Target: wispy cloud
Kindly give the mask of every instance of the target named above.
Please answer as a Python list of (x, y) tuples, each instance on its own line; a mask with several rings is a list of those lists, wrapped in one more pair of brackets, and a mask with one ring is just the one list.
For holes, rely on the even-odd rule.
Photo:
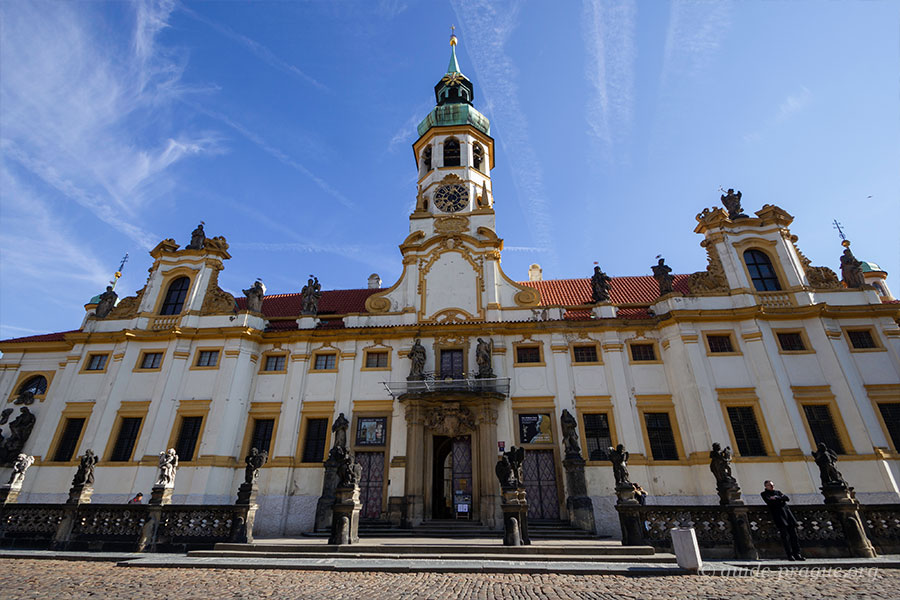
[(809, 105), (812, 95), (809, 89), (802, 85), (800, 90), (787, 96), (780, 106), (778, 112), (776, 119), (782, 121), (801, 111)]
[(207, 17), (198, 13), (182, 4), (179, 7), (182, 12), (194, 19), (212, 28), (224, 36), (242, 45), (259, 58), (272, 67), (295, 76), (321, 91), (329, 91), (329, 88), (294, 65), (287, 62), (277, 56), (270, 50), (258, 42), (246, 36), (236, 32), (230, 28)]
[(496, 136), (504, 148), (515, 149), (508, 154), (514, 181), (531, 234), (537, 245), (547, 249), (551, 266), (557, 261), (552, 236), (552, 219), (543, 180), (543, 170), (528, 136), (529, 126), (519, 101), (518, 72), (504, 47), (517, 25), (519, 4), (501, 4), (484, 0), (452, 0), (451, 4), (465, 34), (464, 41), (467, 53), (474, 62), (474, 68), (486, 106), (485, 110), (491, 114)]
[(591, 89), (586, 108), (589, 132), (600, 145), (604, 157), (608, 159), (615, 155), (614, 145), (628, 135), (633, 117), (635, 49), (634, 37), (636, 6), (636, 0), (617, 0), (605, 2), (598, 0), (584, 0), (582, 25), (586, 52), (585, 74)]
[(413, 111), (406, 120), (396, 131), (389, 142), (388, 149), (392, 153), (402, 146), (408, 146), (411, 140), (415, 140), (418, 136), (416, 127), (422, 119), (422, 115), (427, 113), (430, 108), (428, 104), (422, 104)]
[(314, 173), (309, 169), (274, 146), (270, 144), (259, 135), (226, 115), (200, 106), (192, 103), (188, 103), (196, 110), (227, 125), (242, 135), (261, 149), (286, 165), (308, 177), (322, 190), (333, 197), (346, 207), (352, 209), (356, 206), (343, 194), (326, 181)]
[(666, 37), (661, 82), (661, 88), (664, 92), (667, 87), (677, 81), (689, 79), (700, 74), (712, 59), (722, 40), (728, 39), (726, 33), (730, 25), (732, 4), (729, 0), (675, 0), (672, 5)]

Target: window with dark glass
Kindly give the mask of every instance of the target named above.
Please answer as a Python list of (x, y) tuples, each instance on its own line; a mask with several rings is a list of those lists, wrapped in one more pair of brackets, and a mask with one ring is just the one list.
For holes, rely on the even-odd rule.
[(124, 417), (121, 421), (117, 437), (110, 457), (110, 461), (115, 462), (125, 462), (130, 461), (142, 422), (142, 417)]
[(631, 355), (633, 361), (655, 361), (656, 359), (654, 343), (641, 343), (639, 344), (630, 344)]
[(451, 138), (445, 141), (443, 145), (443, 166), (447, 167), (450, 166), (460, 166), (460, 145), (458, 140)]
[(654, 460), (678, 460), (678, 453), (668, 413), (649, 413), (644, 413), (646, 427), (652, 456)]
[(100, 371), (104, 370), (108, 359), (108, 354), (94, 354), (89, 357), (88, 364), (85, 370), (92, 371)]
[(384, 368), (388, 367), (388, 351), (370, 351), (366, 353), (366, 362), (365, 364), (366, 368)]
[(30, 393), (34, 396), (37, 396), (45, 394), (47, 389), (47, 381), (45, 377), (41, 375), (37, 375), (28, 379), (19, 387), (18, 392), (19, 395)]
[(612, 446), (612, 442), (609, 425), (608, 415), (604, 413), (583, 415), (585, 439), (589, 460), (606, 460), (609, 458), (608, 449)]
[(145, 353), (142, 359), (140, 369), (156, 369), (160, 367), (162, 361), (163, 353), (159, 352), (154, 352), (150, 353)]
[(253, 426), (253, 431), (250, 444), (250, 448), (255, 448), (260, 452), (264, 451), (269, 452), (274, 429), (274, 419), (254, 419)]
[(516, 346), (516, 363), (541, 363), (541, 355), (539, 346), (532, 346)]
[(265, 371), (283, 371), (285, 367), (285, 355), (271, 355), (266, 357), (264, 368)]
[(77, 444), (79, 439), (85, 422), (85, 418), (67, 418), (62, 435), (53, 457), (53, 461), (63, 462), (67, 462), (71, 460), (77, 449)]
[(432, 150), (431, 146), (427, 146), (423, 152), (422, 159), (423, 163), (423, 167), (426, 172), (432, 170)]
[(730, 335), (724, 334), (712, 334), (707, 336), (710, 353), (733, 353), (734, 351)]
[(473, 147), (473, 165), (476, 170), (483, 171), (482, 166), (484, 159), (484, 151), (481, 145), (476, 143)]
[(744, 260), (756, 291), (775, 291), (782, 290), (774, 269), (768, 255), (759, 250), (751, 249), (744, 252)]
[(203, 417), (199, 416), (188, 416), (182, 418), (181, 425), (175, 448), (180, 461), (189, 461), (193, 460), (196, 447), (202, 427)]
[(201, 367), (212, 367), (216, 366), (219, 354), (219, 350), (204, 350), (199, 352), (196, 366)]
[(160, 315), (175, 315), (180, 314), (183, 308), (190, 282), (189, 277), (183, 276), (173, 280), (169, 286), (160, 311)]
[(314, 370), (331, 370), (335, 369), (336, 361), (336, 353), (322, 353), (315, 356)]
[(328, 427), (328, 418), (313, 418), (307, 420), (306, 432), (302, 457), (302, 462), (310, 463), (321, 462), (324, 460)]
[(761, 433), (757, 421), (753, 406), (728, 406), (727, 410), (739, 455), (744, 456), (765, 456), (766, 452)]
[(574, 362), (579, 363), (589, 363), (598, 362), (598, 354), (596, 345), (583, 345), (581, 346), (573, 346), (573, 352)]
[(889, 436), (893, 443), (895, 450), (900, 451), (900, 402), (892, 402), (888, 403), (879, 403), (879, 408), (883, 420), (888, 431)]
[(854, 349), (864, 349), (877, 348), (877, 346), (870, 330), (848, 330), (847, 334), (851, 344)]
[(830, 409), (828, 405), (823, 404), (821, 405), (803, 405), (805, 416), (816, 445), (823, 443), (831, 450), (838, 454), (845, 454), (845, 449), (838, 434)]
[(462, 379), (463, 375), (463, 351), (460, 349), (442, 349), (440, 352), (440, 378)]
[(798, 332), (777, 332), (777, 336), (780, 346), (783, 351), (805, 351), (806, 349), (802, 335)]

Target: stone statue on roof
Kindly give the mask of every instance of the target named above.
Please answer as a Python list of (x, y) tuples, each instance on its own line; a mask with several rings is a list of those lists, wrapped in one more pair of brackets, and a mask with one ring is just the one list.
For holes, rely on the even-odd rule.
[(658, 284), (660, 297), (672, 292), (673, 290), (674, 278), (671, 274), (672, 269), (665, 264), (665, 258), (659, 258), (657, 265), (651, 266), (654, 278)]
[(101, 319), (105, 318), (111, 311), (114, 307), (118, 297), (112, 286), (108, 285), (105, 292), (100, 295), (94, 314), (95, 317)]
[(727, 193), (721, 196), (721, 201), (728, 212), (729, 218), (733, 220), (737, 219), (748, 218), (748, 216), (742, 212), (741, 201), (742, 193), (733, 189), (728, 189)]
[(310, 275), (308, 282), (302, 289), (301, 294), (301, 315), (316, 315), (318, 312), (318, 305), (322, 295), (320, 284), (316, 276)]
[(247, 310), (251, 312), (260, 313), (262, 312), (262, 308), (263, 300), (266, 290), (265, 286), (258, 278), (249, 289), (242, 290), (247, 299)]
[(200, 250), (205, 246), (206, 238), (204, 230), (204, 222), (201, 222), (191, 234), (191, 242), (184, 249)]
[(848, 288), (864, 288), (865, 282), (861, 265), (861, 261), (857, 260), (850, 249), (848, 244), (840, 258), (841, 272), (844, 282)]
[(591, 278), (592, 300), (595, 303), (606, 302), (610, 301), (611, 279), (599, 266), (595, 266), (593, 275)]

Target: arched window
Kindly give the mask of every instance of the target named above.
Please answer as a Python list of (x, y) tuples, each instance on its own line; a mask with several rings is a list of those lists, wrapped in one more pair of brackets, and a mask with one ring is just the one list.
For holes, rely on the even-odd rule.
[(47, 381), (45, 377), (41, 375), (36, 375), (25, 381), (18, 389), (18, 395), (20, 396), (29, 392), (32, 396), (39, 396), (45, 394), (47, 389)]
[(460, 166), (460, 148), (459, 141), (454, 138), (448, 138), (443, 145), (443, 166)]
[(181, 313), (190, 284), (190, 280), (187, 276), (183, 276), (176, 279), (170, 284), (160, 311), (160, 315), (176, 315)]
[(422, 157), (422, 163), (424, 171), (427, 172), (432, 170), (432, 147), (428, 145), (423, 152)]
[(756, 290), (759, 291), (777, 291), (782, 289), (769, 257), (761, 250), (751, 249), (744, 252), (744, 260)]
[(484, 151), (481, 145), (476, 143), (473, 148), (473, 165), (475, 169), (483, 172), (482, 165), (484, 161)]

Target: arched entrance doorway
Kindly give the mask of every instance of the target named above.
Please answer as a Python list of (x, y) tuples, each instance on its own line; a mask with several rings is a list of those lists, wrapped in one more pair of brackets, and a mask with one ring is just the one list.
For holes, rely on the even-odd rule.
[(431, 499), (431, 515), (433, 519), (471, 519), (473, 499), (471, 435), (451, 436), (432, 435), (433, 449)]

